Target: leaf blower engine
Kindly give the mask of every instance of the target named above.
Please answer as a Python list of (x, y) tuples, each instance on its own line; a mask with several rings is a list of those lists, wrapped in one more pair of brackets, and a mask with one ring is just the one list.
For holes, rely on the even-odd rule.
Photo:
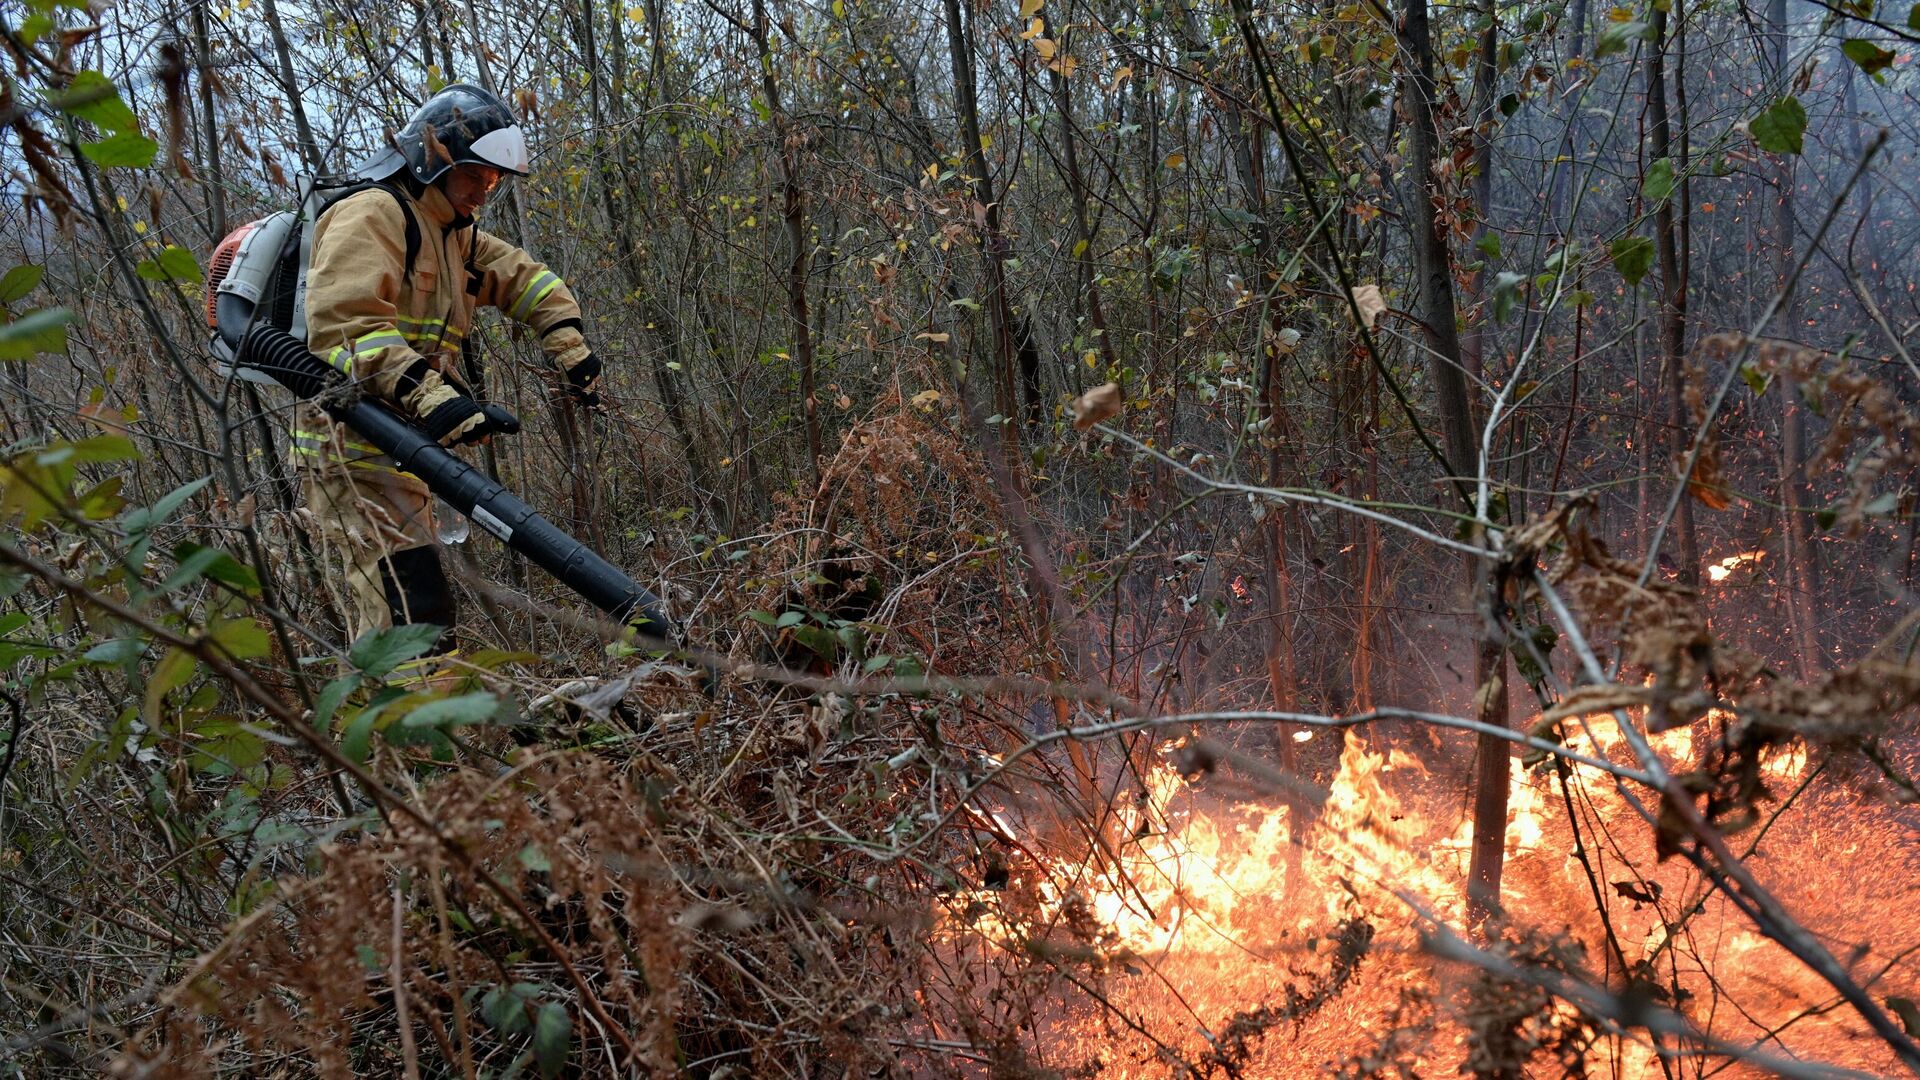
[(582, 543), (556, 527), (510, 491), (435, 442), (379, 400), (355, 392), (350, 380), (309, 351), (303, 298), (314, 223), (324, 206), (309, 186), (299, 211), (280, 211), (235, 229), (216, 246), (208, 266), (207, 317), (212, 349), (222, 376), (277, 385), (317, 404), (423, 482), (436, 496), (515, 551), (524, 555), (602, 611), (651, 638), (667, 640), (677, 636), (659, 599)]

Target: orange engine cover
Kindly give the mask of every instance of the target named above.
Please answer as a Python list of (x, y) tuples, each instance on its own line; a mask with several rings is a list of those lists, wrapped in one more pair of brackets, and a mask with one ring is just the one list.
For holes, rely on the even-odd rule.
[(246, 236), (256, 228), (258, 222), (251, 222), (230, 232), (215, 248), (210, 261), (205, 290), (208, 330), (217, 330), (216, 306), (220, 286), (231, 269), (239, 247)]

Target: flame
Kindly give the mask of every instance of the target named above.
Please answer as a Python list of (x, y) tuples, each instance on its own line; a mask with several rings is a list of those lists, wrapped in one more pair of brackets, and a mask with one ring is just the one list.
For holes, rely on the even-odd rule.
[[(1444, 985), (1420, 952), (1408, 899), (1458, 928), (1465, 914), (1472, 828), (1456, 790), (1405, 749), (1378, 750), (1349, 729), (1326, 800), (1298, 834), (1289, 808), (1220, 801), (1161, 759), (1150, 763), (1132, 798), (1121, 800), (1100, 842), (1056, 836), (1000, 810), (981, 814), (1036, 856), (1005, 889), (961, 892), (939, 930), (953, 941), (999, 948), (1014, 956), (1047, 956), (1097, 982), (1104, 1009), (1064, 992), (1037, 1021), (1035, 1034), (1061, 1061), (1101, 1062), (1101, 1078), (1165, 1077), (1169, 1062), (1151, 1049), (1119, 1049), (1132, 1022), (1152, 1030), (1154, 1040), (1191, 1061), (1202, 1060), (1234, 1018), (1285, 1003), (1285, 988), (1326, 968), (1332, 928), (1343, 919), (1364, 918), (1376, 932), (1355, 980), (1318, 1014), (1270, 1029), (1237, 1072), (1250, 1080), (1324, 1074), (1328, 1062), (1365, 1051), (1389, 1027), (1406, 990), (1430, 993)], [(1514, 768), (1510, 780), (1503, 904), (1518, 920), (1581, 939), (1596, 973), (1605, 962), (1605, 937), (1593, 908), (1594, 872), (1626, 959), (1665, 967), (1709, 953), (1717, 984), (1790, 1011), (1818, 998), (1817, 979), (1780, 975), (1785, 956), (1677, 861), (1653, 858), (1651, 830), (1611, 775), (1571, 762), (1563, 770)], [(1658, 1054), (1641, 1040), (1599, 1039), (1586, 1054), (1594, 1070), (1623, 1077), (1656, 1075)], [(1569, 748), (1626, 763), (1632, 757), (1611, 713), (1569, 721), (1562, 731)], [(1837, 851), (1866, 851), (1854, 834), (1820, 836), (1833, 826), (1817, 822), (1778, 830), (1795, 836), (1792, 858), (1827, 860)], [(1795, 1028), (1811, 1047), (1866, 1068), (1878, 1060), (1851, 1056), (1844, 1023), (1809, 1019)], [(1463, 1039), (1439, 1034), (1419, 1055), (1422, 1074), (1446, 1075), (1468, 1060)], [(1810, 762), (1803, 746), (1773, 751), (1760, 767), (1778, 791), (1804, 775)], [(1696, 731), (1681, 728), (1648, 736), (1656, 751), (1677, 771), (1692, 767)], [(1565, 806), (1574, 803), (1590, 867), (1576, 856)], [(1715, 992), (1695, 966), (1683, 977), (1702, 1002)], [(1890, 858), (1883, 890), (1907, 888)], [(1731, 1036), (1746, 1021), (1701, 1016)], [(1594, 830), (1612, 828), (1604, 845)]]
[(1737, 568), (1749, 563), (1757, 563), (1762, 560), (1766, 553), (1764, 551), (1756, 550), (1730, 556), (1708, 566), (1707, 573), (1710, 581), (1717, 584), (1725, 582)]

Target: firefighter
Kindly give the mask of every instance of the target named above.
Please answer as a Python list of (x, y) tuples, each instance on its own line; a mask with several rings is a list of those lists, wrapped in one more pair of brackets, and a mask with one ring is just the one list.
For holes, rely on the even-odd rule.
[[(462, 381), (456, 361), (478, 305), (494, 306), (533, 330), (577, 405), (595, 409), (601, 364), (584, 342), (579, 307), (561, 278), (522, 250), (476, 227), (473, 219), (507, 176), (525, 176), (529, 165), (524, 134), (506, 103), (481, 87), (453, 83), (418, 108), (385, 152), (360, 169), (374, 182), (329, 204), (316, 223), (305, 296), (309, 348), (449, 448), (519, 431), (519, 421), (503, 407), (479, 400)], [(431, 623), (445, 628), (433, 651), (452, 653), (458, 608), (437, 549), (433, 499), (425, 484), (311, 405), (302, 407), (293, 435), (308, 508), (345, 564), (354, 635), (406, 623)]]

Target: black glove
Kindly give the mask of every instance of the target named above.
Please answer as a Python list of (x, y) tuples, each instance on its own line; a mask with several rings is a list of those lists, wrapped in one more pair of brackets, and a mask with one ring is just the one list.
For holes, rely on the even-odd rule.
[(589, 354), (566, 370), (566, 388), (569, 395), (579, 407), (590, 410), (600, 408), (601, 400), (597, 390), (597, 383), (602, 371), (602, 362), (595, 354)]
[(431, 438), (449, 448), (481, 441), (494, 434), (517, 434), (521, 429), (520, 421), (510, 411), (494, 403), (478, 401), (456, 394), (433, 407), (420, 421), (420, 428)]

